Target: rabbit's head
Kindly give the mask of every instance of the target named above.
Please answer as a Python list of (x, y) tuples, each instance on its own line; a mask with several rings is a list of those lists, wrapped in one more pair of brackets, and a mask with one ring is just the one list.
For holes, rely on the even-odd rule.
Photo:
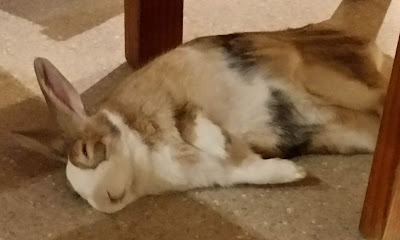
[(146, 158), (147, 149), (135, 132), (130, 131), (119, 116), (105, 110), (90, 116), (86, 113), (79, 94), (58, 70), (47, 59), (37, 58), (34, 62), (34, 67), (40, 87), (45, 98), (51, 114), (62, 131), (65, 142), (65, 150), (68, 157), (66, 169), (66, 175), (74, 190), (91, 205), (98, 210), (104, 212), (114, 212), (123, 208), (138, 197), (138, 193), (134, 191), (134, 161), (140, 158)]

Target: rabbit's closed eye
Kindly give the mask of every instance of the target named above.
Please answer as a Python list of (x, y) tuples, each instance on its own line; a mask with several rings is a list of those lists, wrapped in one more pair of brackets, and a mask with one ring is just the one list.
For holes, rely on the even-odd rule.
[(87, 156), (88, 158), (87, 148), (85, 143), (83, 143), (82, 146), (82, 152), (86, 158)]
[(87, 169), (88, 168), (92, 169), (96, 168), (99, 164), (107, 159), (106, 152), (107, 154), (107, 148), (105, 144), (101, 140), (95, 141), (90, 140), (88, 141), (81, 140), (77, 140), (72, 148), (70, 152), (69, 159), (73, 164), (79, 167)]

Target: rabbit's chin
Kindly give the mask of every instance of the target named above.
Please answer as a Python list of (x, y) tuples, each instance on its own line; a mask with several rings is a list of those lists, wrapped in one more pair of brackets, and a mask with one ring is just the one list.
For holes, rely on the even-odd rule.
[(110, 202), (110, 201), (102, 203), (103, 204), (99, 205), (98, 202), (93, 202), (90, 200), (88, 200), (88, 203), (95, 209), (100, 212), (107, 213), (109, 214), (117, 212), (123, 209), (132, 202), (137, 199), (133, 194), (129, 194), (131, 195), (127, 196), (123, 199), (117, 202)]

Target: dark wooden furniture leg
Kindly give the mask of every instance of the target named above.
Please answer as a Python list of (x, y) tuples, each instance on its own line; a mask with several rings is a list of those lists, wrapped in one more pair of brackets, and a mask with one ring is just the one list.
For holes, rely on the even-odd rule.
[(360, 232), (368, 239), (400, 240), (400, 43), (399, 41), (395, 58), (390, 82), (387, 94), (385, 106), (378, 139), (373, 162), (360, 223)]
[(127, 61), (131, 66), (140, 66), (157, 56), (177, 46), (182, 43), (183, 17), (183, 0), (125, 0), (125, 53)]

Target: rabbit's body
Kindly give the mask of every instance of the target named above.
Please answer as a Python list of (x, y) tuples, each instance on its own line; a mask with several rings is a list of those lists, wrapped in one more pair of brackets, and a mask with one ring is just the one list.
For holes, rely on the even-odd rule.
[(183, 190), (214, 185), (226, 186), (239, 183), (263, 184), (288, 182), (298, 180), (305, 176), (304, 170), (290, 161), (278, 159), (311, 153), (368, 153), (374, 150), (388, 80), (380, 72), (383, 58), (374, 45), (367, 41), (346, 35), (338, 31), (319, 29), (310, 27), (279, 32), (238, 34), (200, 38), (187, 43), (161, 56), (137, 71), (123, 82), (109, 95), (95, 115), (88, 118), (72, 87), (67, 85), (49, 62), (37, 60), (35, 65), (41, 87), (49, 105), (70, 144), (67, 176), (76, 191), (97, 209), (107, 212), (117, 211), (138, 197), (173, 190)]
[[(324, 30), (312, 31), (293, 31), (271, 34), (260, 33), (209, 37), (193, 41), (157, 59), (128, 79), (109, 98), (114, 104), (128, 109), (133, 105), (141, 106), (142, 111), (149, 111), (145, 115), (151, 116), (165, 111), (170, 120), (175, 111), (188, 103), (194, 104), (201, 108), (208, 118), (232, 134), (244, 140), (265, 157), (289, 157), (310, 152), (324, 153), (328, 152), (341, 153), (358, 152), (362, 151), (369, 152), (373, 151), (387, 82), (382, 78), (379, 72), (382, 57), (376, 50), (374, 45), (359, 39), (344, 35), (340, 32)], [(174, 129), (175, 122), (162, 119), (158, 124), (168, 129)]]

